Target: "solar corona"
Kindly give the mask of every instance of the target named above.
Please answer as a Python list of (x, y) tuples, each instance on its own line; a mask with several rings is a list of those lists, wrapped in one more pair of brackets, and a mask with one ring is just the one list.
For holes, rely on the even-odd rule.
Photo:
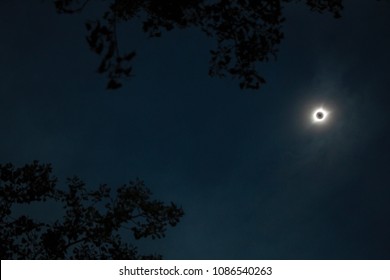
[(312, 117), (312, 119), (314, 123), (324, 123), (327, 119), (327, 115), (328, 117), (329, 112), (322, 108), (318, 108), (313, 112)]

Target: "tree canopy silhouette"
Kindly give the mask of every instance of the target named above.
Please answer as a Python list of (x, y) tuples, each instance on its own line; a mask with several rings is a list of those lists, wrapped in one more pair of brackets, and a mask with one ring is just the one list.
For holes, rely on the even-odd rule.
[[(130, 63), (136, 55), (135, 50), (123, 54), (119, 52), (117, 35), (117, 24), (133, 20), (142, 20), (142, 29), (151, 37), (160, 37), (164, 31), (169, 31), (175, 28), (197, 28), (216, 41), (216, 48), (210, 51), (211, 57), (208, 75), (220, 77), (230, 76), (239, 80), (240, 88), (258, 89), (266, 81), (257, 71), (257, 64), (276, 57), (278, 50), (278, 46), (283, 38), (282, 25), (285, 19), (282, 12), (283, 4), (291, 2), (304, 2), (310, 9), (321, 13), (327, 11), (331, 13), (338, 19), (343, 8), (341, 0), (239, 0), (235, 1), (223, 0), (214, 1), (208, 0), (109, 0), (107, 9), (103, 14), (101, 19), (86, 22), (86, 27), (88, 31), (87, 41), (92, 51), (98, 54), (102, 57), (98, 70), (99, 73), (105, 73), (108, 77), (107, 89), (116, 89), (122, 86), (121, 80), (132, 76), (132, 68)], [(70, 13), (81, 12), (86, 6), (95, 1), (87, 0), (53, 0), (58, 13)]]
[[(1, 259), (160, 259), (161, 255), (152, 254), (148, 255), (139, 254), (137, 248), (125, 241), (124, 234), (132, 234), (137, 239), (148, 237), (157, 238), (163, 237), (168, 226), (175, 226), (183, 215), (183, 209), (172, 203), (167, 205), (160, 201), (151, 199), (151, 193), (139, 179), (116, 189), (116, 193), (112, 194), (109, 187), (103, 183), (97, 190), (91, 191), (87, 189), (83, 181), (76, 177), (68, 179), (68, 187), (66, 191), (57, 188), (57, 178), (52, 175), (52, 167), (48, 164), (41, 164), (36, 161), (17, 169), (11, 164), (0, 164), (0, 255)], [(40, 220), (23, 214), (17, 217), (12, 216), (16, 205), (52, 201), (62, 204), (63, 208), (63, 217), (50, 224), (43, 216)]]

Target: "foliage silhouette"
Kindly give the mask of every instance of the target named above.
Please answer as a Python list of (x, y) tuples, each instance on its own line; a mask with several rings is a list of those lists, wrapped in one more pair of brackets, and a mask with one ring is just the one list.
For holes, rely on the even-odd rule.
[[(276, 58), (278, 47), (283, 37), (282, 24), (285, 20), (282, 13), (283, 4), (291, 2), (304, 2), (310, 9), (321, 13), (326, 11), (330, 12), (337, 18), (341, 16), (342, 0), (239, 0), (235, 1), (223, 0), (216, 1), (196, 0), (110, 0), (107, 9), (100, 20), (86, 22), (88, 32), (87, 41), (92, 51), (102, 56), (98, 72), (107, 74), (108, 78), (107, 89), (116, 89), (122, 86), (121, 79), (131, 77), (132, 73), (131, 61), (135, 56), (135, 50), (122, 55), (119, 51), (117, 36), (117, 25), (122, 22), (140, 19), (143, 23), (143, 31), (148, 33), (150, 37), (160, 37), (164, 30), (169, 31), (175, 28), (198, 28), (210, 37), (216, 39), (216, 49), (210, 51), (211, 55), (209, 72), (210, 76), (224, 77), (228, 75), (239, 80), (240, 88), (247, 89), (257, 89), (266, 82), (256, 69), (258, 63), (267, 61), (272, 58)], [(58, 13), (70, 13), (81, 12), (92, 0), (54, 0), (55, 6)]]
[[(123, 230), (133, 235), (137, 239), (148, 237), (157, 238), (163, 237), (168, 226), (175, 226), (183, 215), (183, 209), (172, 203), (168, 205), (150, 198), (151, 193), (140, 179), (120, 187), (116, 190), (116, 195), (111, 194), (110, 189), (107, 185), (101, 185), (96, 191), (88, 191), (83, 181), (76, 177), (68, 179), (68, 191), (56, 188), (57, 179), (51, 175), (52, 171), (52, 166), (35, 161), (20, 168), (15, 168), (11, 163), (0, 165), (0, 221), (1, 225), (0, 240), (0, 259), (159, 259), (162, 255), (140, 255), (136, 247), (125, 242), (123, 237)], [(24, 215), (17, 217), (12, 216), (13, 206), (26, 203), (54, 201), (63, 205), (64, 215), (61, 220), (49, 223)]]

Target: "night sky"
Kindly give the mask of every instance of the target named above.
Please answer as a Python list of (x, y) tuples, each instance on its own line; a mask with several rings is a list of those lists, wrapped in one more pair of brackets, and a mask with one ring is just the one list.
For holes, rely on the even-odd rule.
[[(34, 160), (53, 164), (54, 173), (63, 185), (67, 177), (77, 175), (93, 187), (105, 182), (114, 188), (138, 177), (143, 179), (157, 199), (174, 202), (183, 207), (185, 215), (177, 227), (168, 229), (166, 239), (138, 241), (140, 253), (160, 253), (167, 259), (390, 259), (390, 2), (369, 0), (345, 0), (341, 19), (334, 19), (330, 13), (319, 14), (311, 11), (303, 4), (285, 4), (284, 38), (277, 59), (258, 67), (268, 83), (259, 90), (240, 90), (238, 80), (211, 78), (207, 75), (211, 50), (214, 42), (195, 29), (169, 32), (158, 38), (149, 39), (141, 30), (141, 24), (136, 22), (122, 25), (120, 46), (123, 51), (136, 49), (137, 53), (133, 66), (135, 76), (126, 82), (121, 90), (109, 91), (105, 89), (107, 80), (95, 71), (101, 59), (90, 51), (85, 40), (86, 32), (83, 22), (100, 16), (100, 8), (90, 6), (80, 15), (57, 15), (51, 2), (1, 0), (0, 5), (0, 163), (12, 162), (19, 167)], [(321, 106), (330, 112), (324, 123), (312, 123), (312, 111)], [(44, 213), (55, 215), (55, 210), (45, 209)]]

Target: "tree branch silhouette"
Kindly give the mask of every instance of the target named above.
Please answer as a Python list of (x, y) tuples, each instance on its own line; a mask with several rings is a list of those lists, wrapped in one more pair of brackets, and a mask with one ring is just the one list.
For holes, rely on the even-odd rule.
[[(151, 37), (161, 37), (164, 31), (168, 31), (178, 28), (183, 29), (193, 27), (197, 28), (216, 41), (216, 49), (210, 51), (211, 56), (208, 74), (212, 76), (237, 78), (241, 89), (258, 89), (266, 82), (257, 69), (258, 64), (276, 58), (279, 44), (283, 38), (282, 25), (285, 20), (282, 12), (283, 4), (303, 2), (312, 10), (321, 13), (328, 11), (336, 18), (340, 17), (343, 8), (342, 0), (242, 0), (235, 1), (223, 0), (217, 1), (195, 0), (111, 0), (106, 11), (100, 20), (86, 22), (88, 33), (87, 40), (91, 50), (102, 57), (98, 72), (108, 76), (107, 89), (116, 89), (122, 86), (121, 79), (132, 77), (132, 68), (130, 63), (135, 56), (135, 50), (121, 55), (116, 51), (118, 43), (115, 35), (117, 23), (141, 19), (143, 24), (141, 29)], [(78, 12), (85, 8), (88, 1), (84, 2), (81, 7), (73, 8), (81, 1), (75, 0), (55, 0), (55, 4), (58, 13), (70, 13)]]
[[(16, 169), (11, 163), (0, 165), (0, 222), (2, 229), (0, 235), (0, 258), (5, 259), (144, 259), (161, 258), (161, 255), (142, 255), (138, 253), (138, 248), (124, 241), (131, 236), (137, 239), (150, 237), (154, 239), (164, 237), (168, 227), (175, 227), (184, 213), (182, 209), (173, 203), (168, 204), (152, 199), (150, 190), (146, 188), (143, 181), (137, 180), (117, 188), (114, 195), (108, 185), (100, 185), (97, 190), (91, 191), (87, 189), (84, 182), (77, 177), (69, 178), (67, 191), (57, 188), (57, 178), (51, 175), (52, 171), (51, 165), (35, 162)], [(63, 217), (50, 224), (43, 217), (38, 221), (26, 215), (21, 215), (15, 219), (11, 215), (16, 205), (52, 201), (63, 204)], [(127, 232), (125, 237), (123, 231)]]

